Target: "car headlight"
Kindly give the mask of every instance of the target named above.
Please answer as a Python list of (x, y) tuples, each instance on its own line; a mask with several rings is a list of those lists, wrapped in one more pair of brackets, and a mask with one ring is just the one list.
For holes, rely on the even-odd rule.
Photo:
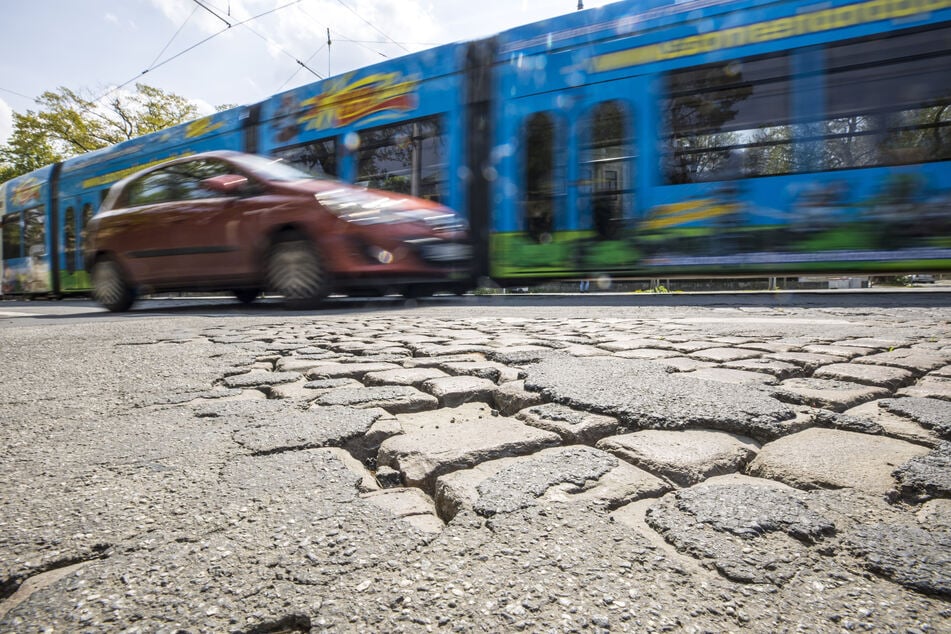
[(395, 199), (377, 195), (370, 192), (356, 191), (348, 189), (338, 189), (314, 194), (318, 203), (330, 212), (343, 220), (361, 225), (387, 224), (413, 222), (425, 223), (437, 231), (466, 231), (465, 223), (454, 213), (447, 209), (441, 213), (408, 207), (409, 199)]

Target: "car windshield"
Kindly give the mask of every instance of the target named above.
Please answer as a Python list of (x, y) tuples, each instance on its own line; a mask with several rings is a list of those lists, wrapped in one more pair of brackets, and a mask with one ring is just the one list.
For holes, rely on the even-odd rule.
[(275, 181), (297, 181), (301, 180), (318, 179), (317, 175), (307, 172), (301, 170), (288, 164), (281, 159), (277, 159), (255, 155), (248, 155), (240, 158), (240, 163), (258, 175), (266, 180)]

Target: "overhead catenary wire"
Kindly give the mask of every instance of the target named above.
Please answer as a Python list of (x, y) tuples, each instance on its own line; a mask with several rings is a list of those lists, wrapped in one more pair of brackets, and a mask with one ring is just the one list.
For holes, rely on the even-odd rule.
[(254, 34), (269, 44), (276, 47), (281, 53), (293, 60), (299, 65), (310, 72), (319, 79), (323, 79), (323, 76), (316, 72), (295, 56), (290, 53), (285, 49), (271, 39), (261, 34), (246, 24), (249, 22), (279, 10), (299, 3), (302, 0), (293, 0), (293, 1), (252, 17), (244, 21), (235, 23), (233, 26), (243, 26), (249, 30)]
[[(362, 42), (352, 38), (350, 38), (335, 29), (334, 32), (335, 36), (338, 41), (345, 41), (354, 43), (368, 51), (384, 58), (388, 58), (387, 54), (369, 47)], [(298, 10), (323, 28), (329, 28), (318, 19), (316, 18), (301, 6)]]
[(0, 87), (0, 92), (4, 92), (24, 98), (35, 102), (35, 98), (31, 97), (19, 92), (12, 90)]
[(342, 0), (336, 0), (339, 4), (347, 9), (365, 23), (380, 34), (390, 42), (398, 46), (406, 52), (410, 52), (408, 49), (398, 42), (394, 40), (387, 34), (375, 26)]
[(161, 50), (155, 57), (149, 65), (150, 68), (156, 64), (156, 63), (162, 56), (184, 28), (198, 10), (198, 5), (192, 9), (192, 11)]
[(314, 53), (303, 62), (299, 62), (300, 67), (295, 70), (281, 85), (277, 90), (282, 90), (287, 84), (291, 82), (305, 65), (310, 63), (315, 56), (326, 47), (326, 44), (322, 44)]
[[(158, 63), (153, 63), (136, 76), (112, 88), (94, 101), (98, 102), (135, 81), (144, 75), (163, 66), (215, 38), (235, 26), (243, 26), (260, 38), (273, 46), (320, 79), (324, 78), (311, 69), (272, 40), (262, 35), (249, 26), (248, 23), (275, 12), (300, 3), (302, 0), (295, 0), (256, 15), (242, 21), (233, 23), (199, 0), (193, 0), (197, 6), (216, 17), (227, 26), (223, 29), (216, 32), (170, 57)], [(228, 9), (230, 14), (230, 3)]]

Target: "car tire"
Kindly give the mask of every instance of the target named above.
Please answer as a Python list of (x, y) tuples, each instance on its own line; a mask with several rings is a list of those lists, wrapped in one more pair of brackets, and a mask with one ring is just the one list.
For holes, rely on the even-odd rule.
[(93, 296), (95, 300), (110, 311), (115, 312), (123, 312), (128, 310), (132, 305), (135, 299), (135, 294), (122, 269), (116, 261), (104, 257), (96, 262), (91, 271), (91, 278), (93, 289)]
[(285, 307), (292, 309), (312, 308), (328, 294), (328, 276), (313, 245), (305, 240), (296, 239), (278, 242), (271, 248), (267, 260), (266, 276), (269, 289), (283, 296)]
[(245, 288), (241, 289), (236, 289), (231, 292), (240, 303), (247, 305), (252, 304), (257, 299), (260, 294), (260, 290), (256, 288)]
[(426, 285), (420, 285), (411, 285), (404, 288), (401, 293), (406, 299), (419, 299), (433, 296), (435, 290), (432, 286)]

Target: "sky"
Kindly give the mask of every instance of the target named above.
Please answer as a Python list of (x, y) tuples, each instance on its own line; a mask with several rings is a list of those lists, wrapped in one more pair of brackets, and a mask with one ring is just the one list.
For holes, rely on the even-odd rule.
[[(45, 91), (66, 87), (92, 98), (122, 86), (133, 89), (137, 81), (184, 97), (196, 103), (204, 115), (218, 105), (254, 103), (276, 93), (377, 62), (441, 44), (474, 39), (528, 23), (577, 10), (578, 0), (0, 0), (3, 18), (0, 24), (0, 143), (6, 142), (12, 127), (12, 113), (37, 109), (34, 99)], [(611, 0), (584, 0), (584, 9), (601, 7)]]

